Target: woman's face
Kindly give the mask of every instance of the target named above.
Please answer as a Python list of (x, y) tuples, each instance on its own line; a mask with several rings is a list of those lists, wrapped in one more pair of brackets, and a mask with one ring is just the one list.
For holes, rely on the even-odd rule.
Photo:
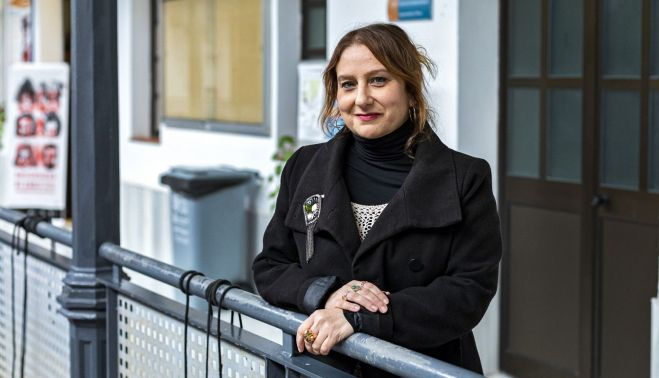
[(55, 147), (44, 147), (42, 154), (43, 152), (42, 158), (44, 166), (48, 168), (53, 168), (56, 164), (57, 155), (57, 151)]
[(389, 134), (401, 126), (408, 119), (408, 110), (411, 105), (411, 100), (405, 88), (404, 82), (387, 71), (383, 64), (379, 62), (367, 47), (361, 44), (353, 44), (343, 51), (336, 67), (337, 81), (338, 85), (337, 94), (337, 101), (341, 116), (345, 122), (346, 126), (355, 134), (365, 138), (373, 139)]
[(34, 134), (34, 120), (29, 116), (23, 116), (18, 119), (18, 127), (17, 134), (21, 136), (29, 136)]
[(32, 110), (33, 102), (32, 97), (27, 94), (21, 94), (19, 97), (18, 107), (20, 112), (23, 113), (31, 112)]

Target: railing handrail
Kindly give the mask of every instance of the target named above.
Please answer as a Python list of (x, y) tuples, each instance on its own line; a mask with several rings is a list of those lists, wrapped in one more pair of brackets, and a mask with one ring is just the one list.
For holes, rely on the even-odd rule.
[[(473, 372), (366, 334), (357, 333), (335, 346), (334, 350), (368, 364), (401, 376), (418, 377), (434, 376), (439, 377), (483, 377)], [(270, 305), (259, 296), (240, 289), (233, 289), (224, 296), (223, 307), (234, 310), (278, 328), (290, 335), (294, 335), (298, 327), (305, 319), (305, 315)], [(178, 288), (179, 281), (185, 270), (148, 257), (111, 243), (103, 243), (99, 249), (99, 253), (102, 257), (115, 264), (136, 271), (156, 280)], [(72, 239), (70, 231), (42, 222), (37, 227), (38, 234), (43, 237), (47, 237), (66, 245), (70, 245)], [(190, 281), (190, 294), (205, 299), (205, 291), (213, 280), (204, 276), (195, 276)], [(14, 224), (23, 217), (23, 213), (0, 207), (0, 218)], [(229, 286), (224, 284), (217, 289), (215, 293), (217, 300)]]
[[(333, 348), (338, 352), (398, 375), (416, 377), (432, 376), (447, 377), (479, 377), (475, 373), (366, 334), (357, 333)], [(261, 321), (279, 328), (289, 334), (295, 334), (298, 327), (305, 319), (304, 315), (273, 306), (264, 301), (261, 297), (243, 290), (232, 290), (225, 295), (223, 304), (229, 309), (234, 310)], [(131, 269), (177, 288), (179, 281), (185, 270), (150, 258), (111, 243), (104, 243), (100, 248), (100, 253), (102, 257), (118, 265)], [(204, 276), (195, 276), (190, 281), (190, 293), (201, 298), (205, 298), (205, 291), (213, 280)], [(217, 299), (230, 286), (222, 284), (215, 293)]]
[[(47, 222), (39, 222), (36, 227), (37, 235), (54, 240), (54, 241), (72, 248), (73, 240), (72, 232), (68, 230), (54, 226)], [(26, 215), (22, 212), (1, 207), (0, 208), (0, 218), (12, 224), (15, 224)]]

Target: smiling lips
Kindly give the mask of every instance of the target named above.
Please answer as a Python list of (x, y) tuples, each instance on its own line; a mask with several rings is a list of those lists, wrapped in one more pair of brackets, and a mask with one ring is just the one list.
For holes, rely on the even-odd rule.
[(356, 115), (360, 120), (365, 121), (371, 121), (375, 119), (381, 115), (378, 113), (368, 113), (366, 114), (358, 114)]

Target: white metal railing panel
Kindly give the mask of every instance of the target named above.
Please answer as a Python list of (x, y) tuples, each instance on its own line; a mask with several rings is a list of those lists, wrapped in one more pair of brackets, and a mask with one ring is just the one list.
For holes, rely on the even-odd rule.
[[(56, 311), (61, 307), (55, 298), (61, 293), (63, 285), (62, 280), (67, 272), (32, 257), (27, 257), (27, 279), (28, 283), (25, 368), (24, 372), (26, 377), (60, 378), (70, 376), (70, 348), (69, 321)], [(22, 345), (24, 274), (23, 265), (26, 254), (14, 255), (14, 302), (15, 318), (14, 331), (16, 350), (12, 348), (12, 303), (11, 280), (12, 276), (11, 263), (12, 256), (9, 245), (0, 242), (0, 377), (11, 377), (12, 359), (15, 359), (15, 370), (17, 375), (20, 368), (20, 356)]]
[[(168, 316), (122, 295), (118, 295), (117, 306), (118, 367), (119, 378), (146, 377), (183, 377), (183, 341), (184, 327), (183, 322)], [(250, 377), (265, 377), (265, 359), (222, 340), (221, 347), (222, 351), (223, 377), (235, 378)], [(189, 325), (188, 330), (188, 377), (204, 377), (206, 362), (206, 334)], [(211, 335), (209, 350), (209, 377), (218, 377), (217, 339)]]

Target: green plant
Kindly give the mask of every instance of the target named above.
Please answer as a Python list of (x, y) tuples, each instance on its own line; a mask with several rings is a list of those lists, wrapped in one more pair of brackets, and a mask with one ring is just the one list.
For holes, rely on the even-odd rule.
[(297, 145), (294, 137), (289, 135), (284, 135), (279, 138), (276, 150), (272, 156), (272, 160), (276, 162), (274, 169), (274, 173), (268, 176), (268, 182), (273, 183), (277, 178), (277, 183), (273, 190), (269, 191), (268, 197), (273, 200), (272, 209), (275, 205), (274, 202), (279, 192), (280, 187), (278, 181), (283, 171), (284, 166), (286, 162), (292, 155), (295, 152)]

